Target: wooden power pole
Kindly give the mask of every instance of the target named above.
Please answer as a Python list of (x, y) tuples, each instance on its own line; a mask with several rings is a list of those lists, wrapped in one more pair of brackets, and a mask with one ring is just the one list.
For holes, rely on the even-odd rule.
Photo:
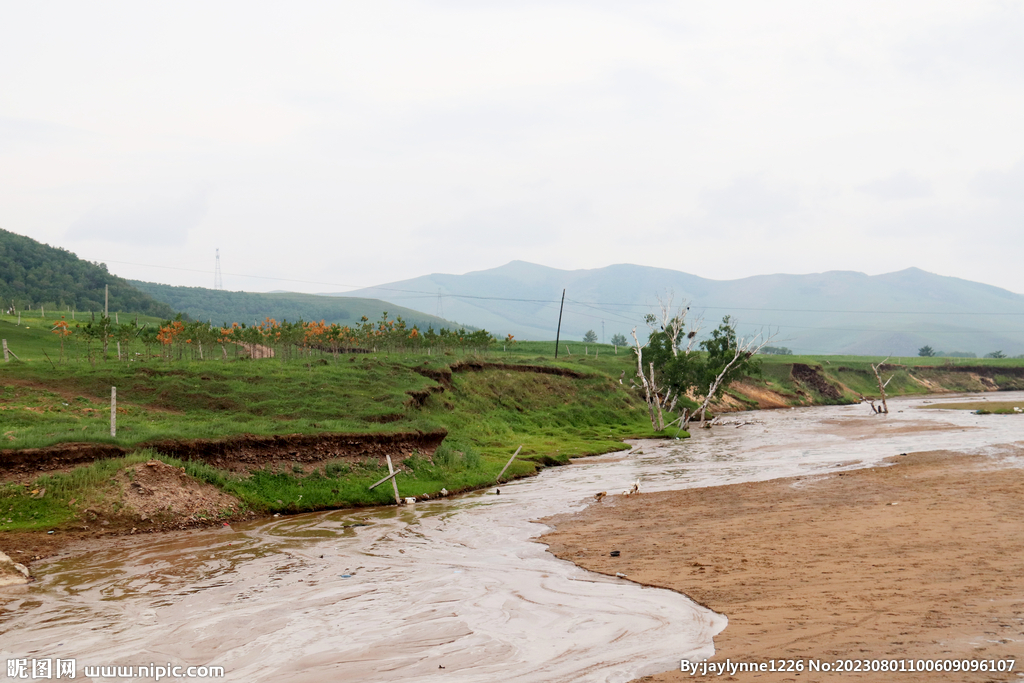
[(563, 291), (560, 308), (559, 315), (558, 325), (556, 333), (555, 360), (558, 356), (558, 349), (560, 337), (560, 328), (562, 317), (562, 312), (564, 307), (565, 289)]

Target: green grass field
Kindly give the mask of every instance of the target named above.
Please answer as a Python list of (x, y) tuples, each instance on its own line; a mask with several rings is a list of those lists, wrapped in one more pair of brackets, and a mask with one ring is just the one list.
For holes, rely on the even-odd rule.
[[(172, 360), (147, 354), (144, 348), (103, 360), (97, 349), (65, 350), (62, 363), (58, 338), (49, 331), (52, 322), (23, 317), (21, 327), (0, 320), (3, 336), (21, 359), (0, 367), (0, 451), (55, 446), (68, 442), (107, 443), (141, 450), (126, 457), (96, 462), (67, 473), (47, 475), (27, 485), (7, 484), (0, 491), (0, 529), (42, 529), (69, 522), (88, 504), (111, 504), (111, 481), (117, 471), (153, 457), (186, 469), (190, 475), (237, 497), (248, 511), (292, 512), (393, 502), (393, 493), (387, 484), (369, 492), (366, 487), (387, 473), (377, 461), (329, 463), (325, 469), (307, 472), (300, 466), (232, 473), (198, 462), (179, 462), (144, 447), (147, 443), (166, 440), (221, 439), (239, 435), (343, 433), (375, 434), (445, 429), (450, 434), (432, 459), (414, 455), (397, 478), (403, 497), (435, 493), (444, 487), (453, 493), (492, 484), (514, 449), (524, 447), (504, 478), (528, 475), (547, 465), (566, 463), (572, 457), (623, 449), (622, 438), (654, 436), (642, 402), (616, 379), (631, 363), (628, 353), (572, 356), (553, 364), (531, 349), (494, 350), (482, 356), (459, 353), (338, 354), (312, 352), (299, 358), (255, 360), (215, 354), (206, 361)], [(571, 369), (574, 376), (516, 371), (499, 367), (536, 364)], [(466, 360), (500, 365), (452, 373), (449, 384), (438, 381), (451, 366)], [(117, 437), (109, 434), (110, 387), (118, 387)], [(32, 491), (46, 490), (44, 499), (32, 498)]]
[[(568, 458), (618, 450), (624, 438), (654, 436), (642, 398), (630, 388), (636, 361), (630, 348), (562, 341), (556, 361), (553, 342), (498, 343), (482, 354), (461, 351), (337, 354), (308, 350), (253, 361), (232, 348), (227, 358), (215, 348), (201, 360), (172, 360), (155, 348), (126, 342), (119, 361), (112, 345), (105, 360), (96, 343), (67, 342), (62, 353), (59, 338), (50, 331), (54, 320), (23, 315), (20, 327), (8, 316), (0, 317), (0, 334), (19, 358), (0, 367), (0, 452), (77, 442), (114, 444), (139, 450), (126, 457), (100, 461), (67, 472), (44, 476), (28, 485), (7, 484), (0, 487), (0, 529), (45, 529), (73, 522), (85, 505), (116, 504), (112, 483), (118, 471), (148, 459), (160, 459), (238, 498), (242, 511), (295, 512), (349, 506), (386, 504), (394, 500), (390, 487), (366, 488), (387, 473), (378, 461), (329, 463), (326, 468), (308, 472), (299, 464), (231, 473), (198, 461), (178, 461), (145, 447), (156, 440), (221, 440), (232, 436), (337, 433), (377, 434), (445, 429), (450, 434), (432, 460), (414, 453), (397, 479), (404, 497), (489, 486), (517, 446), (524, 447), (505, 477), (529, 475), (544, 466), (568, 462)], [(858, 394), (877, 396), (877, 383), (869, 366), (883, 358), (824, 356), (764, 356), (760, 376), (749, 380), (796, 404), (856, 401)], [(883, 371), (890, 395), (927, 393), (922, 377), (950, 389), (977, 390), (977, 378), (956, 368), (982, 368), (1004, 388), (1024, 388), (1023, 360), (892, 358)], [(846, 390), (839, 398), (826, 396), (794, 381), (793, 364), (807, 365)], [(110, 387), (118, 392), (117, 437), (109, 434)], [(562, 374), (515, 371), (518, 364), (568, 370)], [(442, 380), (450, 367), (477, 363)], [(45, 488), (44, 498), (32, 496)]]

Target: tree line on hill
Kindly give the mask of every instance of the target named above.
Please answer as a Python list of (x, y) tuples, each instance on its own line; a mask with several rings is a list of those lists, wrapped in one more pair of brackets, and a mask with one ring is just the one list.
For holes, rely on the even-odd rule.
[(109, 306), (111, 310), (128, 311), (167, 318), (175, 316), (174, 309), (137, 290), (125, 280), (109, 273), (104, 264), (90, 263), (63, 249), (52, 247), (5, 230), (0, 230), (0, 300), (3, 312), (50, 308), (54, 310), (104, 311), (105, 287), (109, 287)]
[[(977, 354), (972, 352), (954, 351), (947, 352), (934, 350), (930, 345), (925, 345), (918, 350), (918, 357), (936, 357), (959, 358), (978, 358)], [(989, 359), (1001, 359), (1009, 357), (1001, 350), (986, 353), (983, 357)], [(1024, 358), (1024, 354), (1017, 356), (1017, 358)]]

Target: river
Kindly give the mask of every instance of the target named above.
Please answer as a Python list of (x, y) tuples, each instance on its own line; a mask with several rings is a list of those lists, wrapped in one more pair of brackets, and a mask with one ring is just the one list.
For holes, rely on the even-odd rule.
[[(592, 457), (487, 491), (399, 508), (328, 512), (276, 518), (222, 528), (115, 539), (35, 566), (36, 583), (4, 589), (0, 599), (0, 658), (75, 659), (80, 681), (86, 665), (222, 665), (230, 681), (626, 681), (713, 654), (712, 637), (726, 625), (726, 619), (668, 590), (642, 587), (624, 578), (597, 576), (553, 557), (535, 540), (547, 527), (533, 520), (584, 508), (598, 491), (621, 492), (639, 480), (642, 492), (757, 480), (867, 466), (903, 452), (946, 449), (1001, 455), (999, 446), (1024, 439), (1019, 417), (918, 408), (956, 397), (932, 397), (890, 400), (891, 415), (875, 417), (864, 404), (731, 414), (713, 430), (695, 430), (691, 440), (638, 442), (633, 453)], [(1024, 400), (1024, 392), (1001, 392), (991, 400)]]

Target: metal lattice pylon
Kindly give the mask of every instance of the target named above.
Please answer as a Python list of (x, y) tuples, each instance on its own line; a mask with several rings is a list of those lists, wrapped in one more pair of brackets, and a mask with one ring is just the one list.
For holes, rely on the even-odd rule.
[(222, 290), (223, 286), (219, 252), (219, 247), (216, 251), (215, 269), (214, 284), (214, 290)]

